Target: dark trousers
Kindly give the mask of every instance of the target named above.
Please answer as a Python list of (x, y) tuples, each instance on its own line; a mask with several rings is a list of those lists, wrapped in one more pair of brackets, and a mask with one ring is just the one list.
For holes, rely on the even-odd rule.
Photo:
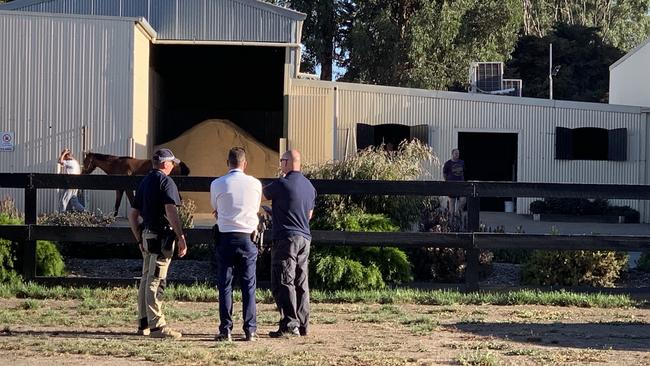
[(301, 236), (292, 236), (286, 239), (274, 240), (272, 250), (272, 270), (271, 283), (273, 295), (281, 315), (280, 330), (292, 329), (298, 327), (308, 328), (310, 309), (308, 279), (308, 258), (310, 250), (310, 240)]
[(256, 262), (258, 251), (256, 247), (252, 242), (249, 234), (235, 233), (221, 233), (219, 243), (216, 247), (215, 252), (217, 267), (217, 286), (219, 293), (219, 311), (220, 321), (219, 330), (221, 334), (231, 333), (233, 328), (232, 313), (233, 304), (232, 291), (233, 270), (237, 273), (242, 291), (243, 311), (243, 331), (248, 334), (256, 331), (256, 304), (255, 300), (256, 282)]

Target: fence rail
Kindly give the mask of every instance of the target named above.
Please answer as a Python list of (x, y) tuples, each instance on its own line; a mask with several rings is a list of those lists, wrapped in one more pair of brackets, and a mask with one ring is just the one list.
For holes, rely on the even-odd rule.
[[(467, 262), (465, 289), (478, 290), (479, 255), (481, 250), (510, 248), (560, 250), (589, 250), (650, 251), (650, 236), (599, 235), (504, 234), (479, 232), (480, 197), (541, 197), (574, 198), (633, 199), (650, 200), (650, 185), (561, 184), (545, 183), (406, 181), (358, 181), (312, 180), (319, 194), (442, 196), (467, 196), (469, 233), (411, 233), (403, 232), (395, 233), (320, 231), (312, 231), (314, 245), (371, 246), (387, 246), (403, 248), (420, 248), (425, 247), (456, 248), (465, 249)], [(35, 277), (35, 240), (120, 243), (133, 242), (133, 237), (128, 227), (105, 227), (99, 228), (50, 226), (36, 225), (38, 189), (75, 188), (100, 190), (135, 189), (143, 176), (68, 175), (29, 173), (0, 173), (0, 188), (23, 188), (25, 193), (25, 225), (0, 225), (0, 237), (22, 243), (24, 258), (23, 276), (28, 279), (51, 284), (59, 283), (114, 284), (134, 283), (133, 279), (98, 278), (76, 279)], [(181, 191), (208, 192), (212, 177), (184, 177), (173, 177)], [(187, 229), (188, 243), (209, 243), (211, 239), (211, 229)], [(622, 289), (635, 293), (650, 293), (650, 287), (642, 289)], [(273, 179), (261, 179), (264, 185)]]

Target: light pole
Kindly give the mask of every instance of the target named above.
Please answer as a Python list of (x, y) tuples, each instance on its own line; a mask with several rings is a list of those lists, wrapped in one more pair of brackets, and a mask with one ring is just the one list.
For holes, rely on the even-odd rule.
[(549, 99), (553, 100), (553, 76), (557, 75), (561, 67), (561, 65), (556, 65), (558, 66), (553, 67), (553, 57), (552, 44), (553, 43), (549, 44), (549, 80)]
[(553, 80), (552, 69), (553, 65), (552, 58), (552, 43), (550, 43), (549, 46), (549, 99), (553, 100)]

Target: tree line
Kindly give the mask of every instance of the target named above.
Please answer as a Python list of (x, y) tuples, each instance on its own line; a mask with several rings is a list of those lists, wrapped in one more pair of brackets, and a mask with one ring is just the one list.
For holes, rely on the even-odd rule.
[(523, 79), (523, 96), (548, 98), (548, 46), (554, 44), (554, 64), (561, 67), (554, 79), (554, 98), (561, 99), (601, 102), (608, 102), (608, 67), (627, 52), (644, 41), (650, 34), (650, 0), (263, 0), (305, 13), (307, 17), (303, 25), (302, 39), (304, 47), (301, 68), (303, 72), (314, 73), (319, 67), (321, 80), (334, 80), (334, 66), (346, 71), (338, 80), (372, 84), (442, 90), (467, 91), (469, 64), (475, 61), (505, 61), (505, 77)]
[(265, 0), (307, 14), (302, 33), (304, 49), (301, 70), (313, 73), (319, 66), (321, 80), (332, 80), (334, 65), (346, 71), (338, 80), (374, 84), (442, 90), (467, 91), (469, 64), (474, 61), (505, 61), (505, 77), (523, 79), (523, 96), (548, 98), (548, 49), (551, 42), (554, 46), (554, 64), (561, 67), (554, 80), (554, 98), (585, 101), (606, 102), (608, 89), (608, 67), (627, 52), (645, 40), (650, 33), (650, 0)]

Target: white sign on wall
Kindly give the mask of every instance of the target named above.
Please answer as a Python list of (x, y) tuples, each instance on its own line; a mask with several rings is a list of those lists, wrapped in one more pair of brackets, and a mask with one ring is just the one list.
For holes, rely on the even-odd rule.
[(15, 139), (14, 132), (4, 132), (0, 131), (0, 151), (14, 151), (15, 145)]

